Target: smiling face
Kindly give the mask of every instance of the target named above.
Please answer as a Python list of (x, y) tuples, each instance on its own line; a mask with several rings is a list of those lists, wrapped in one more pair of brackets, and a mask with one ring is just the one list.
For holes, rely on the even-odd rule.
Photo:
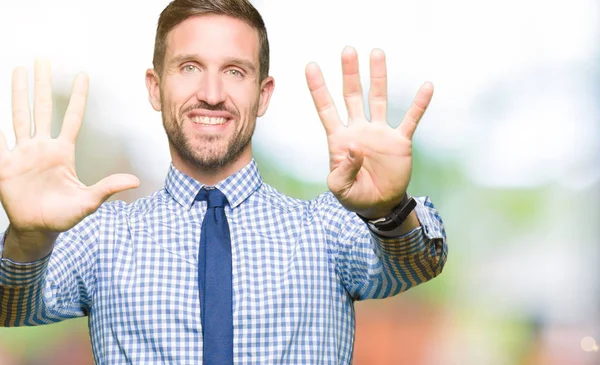
[(172, 159), (176, 168), (206, 184), (213, 184), (236, 172), (252, 160), (251, 141), (257, 117), (264, 115), (275, 83), (270, 76), (260, 81), (259, 46), (258, 32), (244, 21), (224, 15), (203, 15), (188, 18), (169, 31), (162, 75), (158, 75), (155, 70), (147, 70), (146, 81), (153, 107), (162, 113), (164, 127), (168, 137)]

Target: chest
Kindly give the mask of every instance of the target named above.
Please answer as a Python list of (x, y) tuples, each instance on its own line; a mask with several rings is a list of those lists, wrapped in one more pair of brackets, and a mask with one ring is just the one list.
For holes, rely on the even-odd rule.
[[(269, 328), (277, 325), (279, 314), (292, 312), (292, 318), (304, 319), (306, 314), (326, 305), (336, 290), (336, 277), (324, 237), (315, 225), (296, 216), (287, 215), (251, 218), (231, 214), (228, 218), (232, 243), (232, 266), (234, 325), (250, 330), (257, 328)], [(158, 328), (167, 328), (173, 331), (201, 331), (197, 260), (202, 228), (201, 219), (191, 216), (167, 219), (153, 225), (143, 224), (129, 226), (127, 237), (118, 237), (104, 251), (106, 266), (102, 268), (100, 291), (101, 301), (112, 317), (119, 317), (143, 333)]]
[[(251, 218), (229, 213), (228, 218), (232, 243), (233, 314), (234, 326), (234, 351), (236, 358), (253, 359), (257, 364), (294, 363), (293, 359), (306, 348), (317, 345), (325, 349), (318, 356), (333, 357), (337, 351), (336, 336), (339, 318), (351, 318), (352, 306), (338, 280), (328, 250), (328, 246), (318, 224), (296, 215), (273, 215)], [(197, 267), (202, 224), (196, 215), (168, 217), (157, 224), (131, 224), (119, 232), (127, 232), (121, 237), (111, 237), (101, 251), (103, 265), (100, 269), (98, 291), (90, 326), (103, 328), (97, 343), (103, 342), (117, 348), (134, 361), (153, 361), (152, 356), (167, 356), (170, 363), (181, 363), (181, 358), (202, 358), (202, 332)]]

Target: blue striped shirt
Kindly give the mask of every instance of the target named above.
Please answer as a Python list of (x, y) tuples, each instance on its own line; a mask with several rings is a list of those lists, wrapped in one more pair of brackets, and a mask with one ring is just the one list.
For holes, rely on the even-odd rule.
[[(355, 214), (344, 209), (329, 191), (308, 202), (284, 196), (263, 181), (253, 160), (248, 166), (216, 185), (231, 203), (225, 210), (231, 229), (233, 273), (234, 357), (236, 364), (351, 364), (354, 334), (354, 300), (389, 297), (432, 278), (440, 273), (446, 260), (447, 248), (442, 221), (428, 198), (419, 198), (416, 212), (422, 226), (401, 237), (385, 238), (373, 233)], [(94, 358), (97, 364), (199, 364), (202, 360), (202, 333), (197, 278), (197, 257), (202, 219), (206, 211), (206, 203), (193, 200), (203, 185), (170, 166), (164, 189), (130, 204), (120, 201), (107, 202), (72, 229), (59, 235), (51, 255), (35, 263), (15, 263), (7, 259), (0, 260), (0, 326), (21, 326), (47, 324), (75, 317), (88, 316)]]

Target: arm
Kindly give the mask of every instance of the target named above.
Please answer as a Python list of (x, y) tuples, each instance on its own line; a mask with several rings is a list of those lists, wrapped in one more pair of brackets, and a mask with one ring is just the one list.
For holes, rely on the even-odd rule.
[(389, 297), (432, 279), (441, 273), (447, 258), (447, 244), (443, 224), (437, 211), (428, 198), (416, 198), (415, 216), (421, 224), (409, 232), (397, 237), (384, 237), (368, 229), (366, 224), (352, 213), (344, 209), (331, 194), (327, 194), (322, 205), (322, 218), (326, 225), (329, 246), (336, 265), (336, 272), (349, 295), (355, 300), (359, 300)]
[[(52, 252), (41, 259), (29, 262), (14, 261), (8, 258), (0, 259), (0, 318), (0, 327), (14, 327), (47, 324), (87, 315), (91, 308), (96, 286), (96, 274), (98, 226), (95, 222), (95, 215), (91, 215), (71, 230), (59, 235), (54, 243)], [(3, 232), (0, 236), (0, 258), (7, 252), (3, 243), (7, 237)]]
[(72, 229), (97, 210), (103, 202), (116, 192), (135, 187), (140, 183), (136, 177), (122, 174), (112, 175), (89, 187), (80, 182), (75, 171), (75, 141), (83, 119), (89, 81), (85, 75), (79, 75), (75, 80), (60, 134), (56, 139), (51, 137), (52, 100), (50, 67), (48, 62), (38, 61), (35, 66), (34, 117), (34, 134), (31, 127), (27, 74), (26, 69), (18, 68), (13, 72), (12, 91), (12, 115), (16, 141), (14, 149), (8, 150), (4, 136), (0, 132), (0, 200), (10, 222), (6, 235), (1, 235), (0, 288), (0, 326), (46, 323), (83, 314), (89, 304), (90, 294), (93, 290), (93, 279), (87, 275), (93, 275), (94, 249), (85, 245), (96, 242), (88, 236), (87, 230)]
[[(359, 75), (358, 58), (355, 50), (349, 47), (342, 52), (343, 92), (348, 114), (348, 122), (346, 126), (340, 119), (321, 72), (316, 64), (309, 64), (306, 68), (306, 79), (316, 108), (327, 135), (330, 159), (330, 173), (327, 180), (329, 189), (341, 206), (337, 211), (330, 212), (323, 217), (324, 221), (331, 220), (334, 225), (327, 231), (336, 233), (330, 239), (330, 247), (336, 258), (336, 268), (351, 296), (358, 299), (381, 297), (393, 294), (430, 279), (439, 274), (445, 262), (447, 250), (442, 222), (432, 205), (426, 200), (421, 200), (419, 206), (393, 232), (398, 236), (386, 238), (369, 230), (366, 225), (356, 214), (369, 220), (385, 217), (402, 202), (410, 181), (412, 166), (412, 138), (419, 122), (430, 102), (433, 94), (433, 86), (427, 82), (421, 87), (403, 119), (397, 128), (391, 128), (387, 120), (387, 73), (385, 55), (381, 50), (373, 50), (370, 59), (371, 86), (369, 92), (370, 121), (366, 118), (363, 102), (363, 93)], [(346, 217), (340, 223), (338, 216)]]

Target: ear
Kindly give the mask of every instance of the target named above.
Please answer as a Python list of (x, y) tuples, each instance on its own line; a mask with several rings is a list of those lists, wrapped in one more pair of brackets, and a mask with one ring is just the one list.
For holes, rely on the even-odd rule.
[(160, 79), (157, 73), (154, 69), (147, 69), (145, 77), (146, 85), (149, 95), (149, 100), (153, 108), (157, 111), (161, 111), (160, 85)]
[(272, 93), (273, 93), (275, 84), (273, 77), (269, 76), (264, 79), (261, 83), (260, 89), (259, 104), (257, 112), (257, 117), (262, 117), (265, 113), (268, 107)]

